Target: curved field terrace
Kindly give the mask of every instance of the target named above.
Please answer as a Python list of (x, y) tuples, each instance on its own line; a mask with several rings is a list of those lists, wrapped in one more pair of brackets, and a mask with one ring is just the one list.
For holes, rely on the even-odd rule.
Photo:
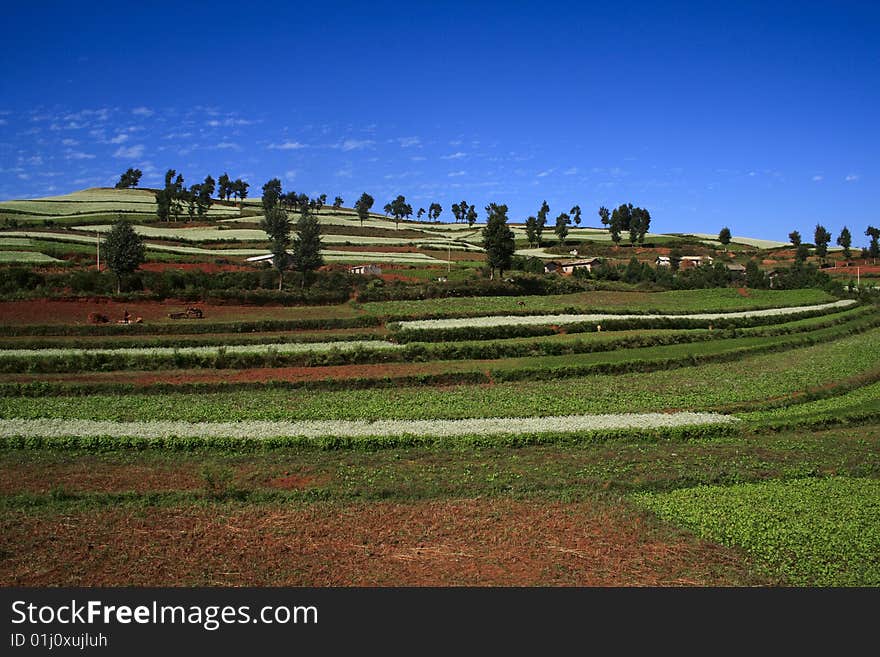
[[(561, 295), (356, 302), (322, 306), (252, 306), (182, 301), (25, 300), (0, 302), (0, 583), (7, 585), (773, 585), (880, 585), (865, 555), (877, 550), (876, 480), (880, 477), (880, 314), (875, 306), (817, 291), (729, 289), (658, 292), (604, 290)], [(852, 496), (848, 507), (863, 529), (858, 540), (838, 529), (825, 495)], [(798, 565), (778, 556), (796, 532)], [(203, 310), (204, 319), (170, 319), (191, 304)], [(816, 511), (809, 524), (786, 513), (788, 507)], [(750, 530), (757, 516), (775, 521), (756, 534)], [(817, 543), (835, 535), (835, 557)], [(109, 315), (108, 325), (89, 324), (93, 312)], [(125, 310), (144, 323), (117, 325)]]

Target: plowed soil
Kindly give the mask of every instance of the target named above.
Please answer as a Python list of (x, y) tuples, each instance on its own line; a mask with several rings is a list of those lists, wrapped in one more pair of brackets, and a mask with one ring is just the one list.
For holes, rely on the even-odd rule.
[[(349, 317), (358, 314), (349, 305), (329, 306), (301, 306), (297, 307), (269, 306), (220, 305), (199, 302), (195, 303), (171, 299), (160, 302), (126, 302), (112, 301), (106, 298), (84, 298), (76, 301), (37, 300), (0, 302), (0, 324), (71, 324), (82, 325), (89, 324), (89, 314), (94, 312), (106, 315), (111, 323), (122, 319), (126, 309), (133, 318), (142, 317), (144, 322), (179, 323), (236, 321), (270, 319), (286, 319), (332, 317)], [(185, 311), (190, 306), (200, 308), (204, 314), (204, 320), (189, 319), (173, 320), (168, 318), (168, 313)]]
[(0, 524), (0, 584), (22, 586), (292, 585), (296, 586), (455, 585), (604, 585), (725, 585), (749, 581), (741, 557), (728, 549), (661, 528), (647, 517), (595, 503), (571, 503), (501, 499), (455, 499), (410, 503), (324, 503), (265, 506), (233, 505), (99, 509), (47, 515), (5, 514)]

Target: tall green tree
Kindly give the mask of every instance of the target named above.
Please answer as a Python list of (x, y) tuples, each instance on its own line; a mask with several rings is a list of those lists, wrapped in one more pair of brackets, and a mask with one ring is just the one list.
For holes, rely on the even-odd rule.
[(610, 212), (606, 207), (602, 206), (598, 209), (598, 214), (600, 218), (601, 222), (604, 226), (610, 226)]
[(836, 241), (837, 245), (843, 247), (843, 255), (845, 259), (849, 260), (851, 256), (851, 245), (852, 237), (848, 228), (844, 225)]
[(262, 188), (262, 203), (264, 211), (268, 212), (278, 204), (281, 196), (282, 196), (282, 184), (279, 178), (273, 178), (266, 182)]
[(291, 258), (293, 269), (301, 274), (301, 287), (305, 286), (307, 277), (324, 263), (321, 253), (320, 227), (317, 217), (313, 216), (307, 205), (302, 210), (301, 215), (296, 225)]
[(103, 247), (108, 268), (116, 275), (117, 293), (121, 293), (121, 281), (123, 276), (130, 274), (137, 270), (144, 261), (145, 257), (145, 246), (142, 239), (135, 231), (131, 224), (127, 222), (120, 216), (111, 228), (104, 240)]
[(209, 174), (199, 186), (198, 184), (197, 195), (195, 201), (197, 208), (198, 215), (202, 217), (206, 216), (213, 203), (213, 195), (215, 191), (215, 181)]
[(173, 218), (177, 221), (182, 211), (182, 205), (187, 192), (183, 186), (183, 177), (173, 169), (166, 170), (164, 181), (164, 187), (156, 193), (157, 213), (158, 218), (162, 221), (169, 221)]
[(869, 257), (874, 258), (880, 257), (880, 229), (869, 225), (866, 230), (865, 235), (871, 238), (868, 249), (868, 253)]
[(316, 209), (320, 214), (320, 210), (326, 205), (327, 199), (327, 194), (322, 193), (317, 197), (316, 202)]
[(184, 197), (187, 203), (187, 209), (190, 221), (194, 220), (198, 205), (198, 200), (201, 194), (201, 184), (194, 184), (184, 193)]
[(364, 221), (368, 219), (370, 210), (374, 204), (374, 200), (372, 196), (364, 192), (355, 204), (355, 208), (362, 226)]
[(478, 217), (476, 209), (474, 205), (470, 205), (468, 209), (466, 216), (466, 220), (469, 226), (469, 227), (473, 227), (474, 223), (476, 222)]
[(114, 187), (117, 189), (136, 188), (142, 175), (142, 171), (138, 169), (130, 168), (121, 175), (119, 180)]
[(723, 227), (720, 231), (718, 237), (719, 242), (723, 245), (726, 246), (730, 244), (732, 237), (730, 229), (727, 227)]
[(290, 265), (290, 257), (287, 250), (291, 240), (291, 224), (287, 212), (279, 205), (275, 203), (265, 214), (260, 224), (261, 229), (266, 233), (270, 243), (271, 252), (273, 256), (272, 263), (279, 273), (278, 291), (282, 289), (284, 271)]
[(547, 223), (547, 219), (550, 208), (546, 200), (544, 200), (537, 214), (537, 229), (536, 227), (537, 244), (540, 248), (542, 244), (542, 235)]
[(240, 201), (240, 207), (243, 208), (243, 202), (248, 196), (249, 183), (246, 182), (239, 178), (235, 180), (232, 184), (232, 190), (234, 194)]
[(451, 206), (451, 210), (453, 214), (456, 223), (459, 223), (461, 220), (461, 206), (457, 203), (453, 203)]
[(233, 192), (233, 186), (228, 174), (224, 172), (218, 179), (217, 183), (218, 185), (218, 194), (219, 198), (228, 201)]
[(568, 234), (570, 218), (568, 214), (563, 212), (557, 216), (555, 224), (554, 231), (561, 243), (563, 244)]
[(530, 247), (534, 244), (537, 238), (537, 218), (534, 216), (529, 216), (525, 223), (526, 236)]
[(746, 277), (746, 286), (753, 289), (763, 289), (768, 287), (768, 282), (767, 277), (764, 272), (760, 270), (756, 261), (751, 259), (746, 264), (745, 279)]
[(581, 209), (579, 205), (574, 205), (570, 211), (572, 220), (575, 225), (578, 226), (580, 225), (582, 214)]
[(622, 204), (612, 212), (608, 224), (612, 239), (615, 245), (618, 245), (621, 239), (621, 235), (623, 231), (629, 231), (632, 223), (632, 214), (633, 208), (632, 204)]
[(430, 204), (428, 211), (428, 216), (430, 220), (434, 221), (438, 221), (443, 209), (439, 203), (434, 202)]
[(398, 227), (398, 222), (403, 218), (409, 218), (413, 212), (412, 206), (406, 202), (404, 195), (398, 195), (390, 204), (390, 213), (394, 216), (396, 228)]
[(648, 210), (640, 207), (632, 207), (630, 203), (631, 210), (629, 231), (631, 244), (635, 244), (637, 242), (642, 243), (646, 234), (649, 230), (651, 218)]
[(495, 269), (499, 270), (499, 277), (503, 276), (504, 270), (510, 269), (515, 248), (514, 234), (507, 224), (507, 212), (509, 208), (505, 205), (493, 203), (486, 207), (487, 219), (487, 225), (482, 229), (483, 243), (486, 254), (487, 264), (490, 270), (490, 278), (494, 278)]
[(814, 233), (814, 242), (816, 255), (823, 259), (826, 257), (828, 245), (831, 240), (831, 234), (821, 225), (817, 223)]
[(809, 253), (808, 247), (802, 243), (802, 238), (799, 231), (796, 230), (789, 233), (789, 239), (791, 243), (795, 248), (795, 263), (801, 263), (805, 262)]
[(418, 220), (421, 220), (422, 216), (426, 214), (426, 210), (422, 207), (420, 207), (416, 214)]
[(340, 196), (336, 196), (334, 200), (333, 205), (332, 207), (337, 210), (342, 207), (343, 203), (343, 198)]

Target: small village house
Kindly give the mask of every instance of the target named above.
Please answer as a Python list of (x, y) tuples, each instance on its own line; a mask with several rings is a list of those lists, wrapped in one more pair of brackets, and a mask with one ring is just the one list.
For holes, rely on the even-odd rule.
[(359, 265), (349, 268), (349, 273), (359, 275), (381, 275), (382, 271), (378, 265), (372, 264), (362, 264), (364, 265)]
[(562, 273), (566, 275), (572, 275), (576, 270), (581, 269), (591, 272), (593, 267), (597, 266), (600, 261), (598, 258), (591, 258), (593, 259), (575, 261), (563, 263), (561, 264)]

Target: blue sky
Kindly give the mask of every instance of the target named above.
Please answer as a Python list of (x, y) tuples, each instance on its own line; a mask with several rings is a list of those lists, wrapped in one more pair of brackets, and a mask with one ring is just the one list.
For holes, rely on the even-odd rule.
[(225, 172), (249, 180), (255, 193), (269, 177), (280, 176), (286, 190), (343, 197), (347, 203), (366, 190), (382, 205), (400, 192), (417, 208), (438, 200), (445, 208), (462, 198), (482, 209), (489, 202), (508, 203), (512, 220), (522, 220), (548, 199), (552, 217), (578, 203), (589, 225), (597, 224), (596, 208), (630, 202), (651, 210), (654, 230), (716, 232), (726, 224), (737, 234), (782, 239), (795, 227), (808, 237), (818, 221), (835, 233), (846, 223), (861, 245), (866, 224), (880, 222), (876, 212), (880, 142), (880, 10), (875, 3), (836, 2), (492, 3), (217, 3), (206, 4), (22, 3), (4, 8), (5, 30), (0, 49), (5, 74), (0, 78), (0, 198), (31, 197), (114, 183), (123, 169), (134, 165), (146, 172), (141, 185), (157, 184), (168, 167), (182, 172), (189, 183)]

